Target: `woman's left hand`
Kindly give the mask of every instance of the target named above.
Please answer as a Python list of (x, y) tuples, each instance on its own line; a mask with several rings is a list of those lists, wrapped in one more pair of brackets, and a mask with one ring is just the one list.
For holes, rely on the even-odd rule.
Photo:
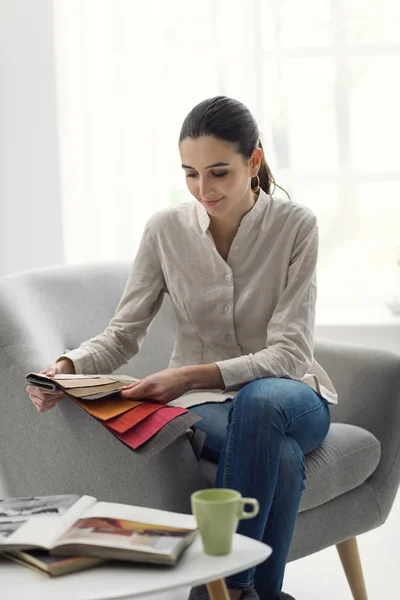
[(143, 400), (147, 399), (157, 401), (165, 404), (177, 398), (191, 389), (189, 381), (182, 368), (169, 368), (148, 376), (141, 380), (120, 388), (120, 394), (122, 398), (134, 400)]

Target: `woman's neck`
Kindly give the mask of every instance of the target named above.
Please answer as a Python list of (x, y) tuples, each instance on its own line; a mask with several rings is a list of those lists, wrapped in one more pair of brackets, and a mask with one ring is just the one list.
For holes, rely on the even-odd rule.
[(235, 237), (241, 222), (243, 218), (253, 207), (258, 198), (259, 195), (249, 190), (249, 195), (245, 198), (243, 200), (239, 208), (238, 213), (223, 217), (224, 218), (210, 217), (209, 229), (214, 239), (216, 239), (230, 243)]

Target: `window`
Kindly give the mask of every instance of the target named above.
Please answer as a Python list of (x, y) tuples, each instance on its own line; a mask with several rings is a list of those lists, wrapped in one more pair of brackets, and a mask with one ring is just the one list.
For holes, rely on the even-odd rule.
[[(267, 159), (277, 182), (290, 193), (292, 199), (310, 207), (318, 217), (320, 233), (319, 286), (319, 303), (325, 311), (361, 307), (367, 308), (385, 304), (400, 283), (400, 275), (397, 261), (400, 251), (400, 121), (398, 113), (400, 90), (396, 83), (400, 69), (399, 3), (389, 0), (368, 5), (360, 0), (309, 0), (306, 4), (293, 0), (270, 0), (253, 3), (253, 12), (261, 15), (261, 25), (253, 24), (253, 50), (245, 52), (240, 42), (242, 15), (231, 9), (231, 22), (225, 24), (225, 33), (219, 27), (218, 53), (207, 69), (204, 61), (192, 66), (190, 87), (198, 99), (208, 96), (207, 82), (222, 93), (236, 97), (246, 103), (244, 96), (249, 95), (248, 104), (255, 114), (259, 123)], [(184, 189), (184, 180), (175, 177), (180, 173), (177, 162), (171, 166), (171, 203), (187, 199)], [(176, 79), (187, 73), (183, 66), (175, 75)], [(180, 122), (173, 122), (173, 136), (179, 130)], [(251, 67), (251, 56), (257, 62)]]
[(339, 310), (384, 308), (400, 284), (398, 257), (400, 253), (400, 134), (398, 74), (400, 70), (400, 3), (396, 0), (365, 2), (358, 0), (218, 0), (127, 1), (89, 0), (82, 3), (55, 0), (55, 13), (66, 255), (68, 262), (123, 258), (132, 259), (146, 220), (157, 209), (191, 199), (179, 161), (178, 138), (183, 119), (191, 108), (202, 99), (223, 93), (243, 101), (258, 119), (267, 160), (278, 184), (288, 191), (293, 199), (310, 207), (318, 217), (320, 231), (319, 304), (329, 314)]

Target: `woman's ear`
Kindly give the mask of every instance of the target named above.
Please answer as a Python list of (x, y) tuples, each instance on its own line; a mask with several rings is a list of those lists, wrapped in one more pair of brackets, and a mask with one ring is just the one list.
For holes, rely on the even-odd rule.
[(257, 174), (260, 168), (261, 163), (263, 156), (263, 152), (261, 148), (258, 147), (253, 150), (251, 157), (251, 177), (255, 177)]

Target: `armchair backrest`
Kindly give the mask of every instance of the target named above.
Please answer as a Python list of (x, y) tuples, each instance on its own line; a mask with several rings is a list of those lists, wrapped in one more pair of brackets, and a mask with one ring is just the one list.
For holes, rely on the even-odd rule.
[[(0, 366), (4, 372), (12, 367), (21, 379), (17, 385), (24, 385), (24, 375), (30, 370), (41, 370), (67, 349), (76, 348), (80, 343), (102, 332), (113, 315), (126, 283), (131, 264), (125, 261), (75, 266), (60, 266), (33, 270), (0, 278)], [(317, 342), (315, 349), (316, 360), (327, 370), (339, 394), (339, 405), (331, 408), (332, 420), (356, 425), (366, 428), (378, 438), (382, 447), (382, 457), (379, 473), (374, 475), (377, 485), (383, 485), (390, 472), (397, 471), (397, 481), (400, 476), (399, 437), (400, 423), (400, 355), (376, 349)], [(172, 350), (175, 334), (175, 318), (172, 306), (167, 295), (151, 326), (140, 352), (128, 365), (124, 365), (117, 371), (141, 377), (167, 367)]]
[[(125, 261), (74, 266), (59, 266), (39, 269), (18, 273), (0, 278), (0, 348), (10, 360), (15, 360), (23, 369), (34, 370), (40, 369), (49, 364), (66, 349), (77, 348), (79, 344), (103, 331), (114, 314), (128, 277), (130, 264)], [(175, 336), (175, 321), (172, 307), (167, 299), (153, 322), (140, 354), (117, 371), (143, 376), (154, 370), (165, 368), (168, 364)]]

